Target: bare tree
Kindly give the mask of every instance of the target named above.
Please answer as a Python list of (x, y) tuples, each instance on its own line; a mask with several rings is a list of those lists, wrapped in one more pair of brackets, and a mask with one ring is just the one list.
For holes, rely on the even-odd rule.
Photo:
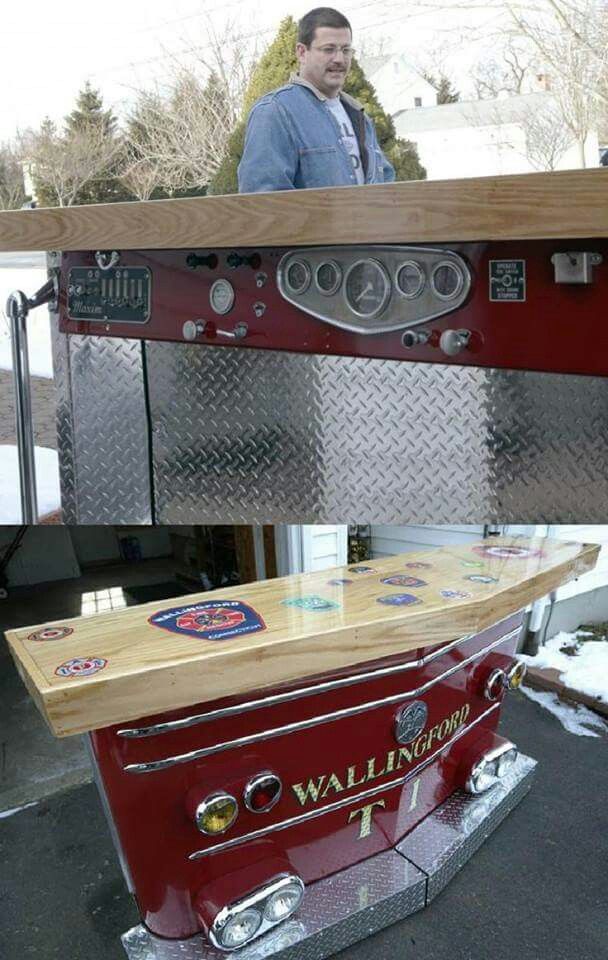
[(11, 143), (0, 144), (0, 208), (5, 210), (18, 209), (22, 206), (26, 198), (22, 165), (15, 149)]
[(66, 134), (59, 133), (54, 123), (47, 119), (38, 131), (29, 130), (20, 136), (20, 155), (29, 167), (33, 178), (56, 200), (58, 206), (69, 206), (74, 204), (80, 190), (109, 168), (116, 159), (121, 147), (120, 142), (108, 138), (102, 128), (92, 126)]
[(539, 110), (527, 111), (522, 115), (521, 124), (525, 137), (525, 153), (527, 158), (536, 169), (549, 171), (555, 170), (560, 159), (573, 144), (574, 138), (571, 130), (564, 119), (562, 111), (554, 101), (548, 101), (546, 105)]
[(498, 58), (483, 58), (473, 68), (471, 76), (477, 99), (495, 99), (502, 95), (520, 95), (526, 92), (527, 82), (533, 73), (538, 73), (537, 55), (530, 43), (524, 44), (512, 36), (508, 36)]

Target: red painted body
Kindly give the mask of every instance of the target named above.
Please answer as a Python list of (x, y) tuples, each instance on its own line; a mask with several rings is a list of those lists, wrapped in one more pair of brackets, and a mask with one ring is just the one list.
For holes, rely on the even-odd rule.
[[(121, 265), (149, 267), (152, 273), (152, 307), (150, 320), (145, 325), (68, 319), (66, 307), (67, 271), (74, 266), (96, 267), (93, 252), (63, 254), (60, 283), (60, 330), (69, 333), (183, 342), (183, 322), (194, 320), (212, 321), (208, 331), (196, 342), (228, 348), (258, 348), (320, 354), (354, 356), (489, 367), (597, 375), (608, 375), (608, 329), (604, 321), (608, 240), (541, 240), (514, 242), (490, 242), (417, 245), (447, 249), (462, 256), (472, 271), (472, 287), (465, 305), (446, 315), (410, 329), (430, 331), (430, 342), (406, 350), (401, 341), (403, 330), (365, 336), (336, 328), (285, 301), (276, 285), (276, 268), (286, 248), (239, 251), (247, 255), (257, 253), (268, 280), (263, 289), (256, 288), (256, 270), (247, 265), (233, 269), (227, 265), (228, 250), (217, 250), (217, 266), (192, 269), (186, 265), (187, 250), (124, 252)], [(489, 260), (526, 260), (526, 301), (490, 302), (489, 297)], [(602, 253), (604, 264), (594, 268), (592, 284), (555, 284), (551, 254), (572, 250)], [(222, 277), (230, 280), (236, 291), (235, 305), (226, 316), (215, 316), (209, 305), (210, 284)], [(441, 333), (447, 329), (465, 329), (471, 332), (469, 346), (451, 358), (438, 347)], [(232, 330), (239, 321), (248, 324), (248, 336), (236, 341), (220, 337), (213, 328)], [(252, 306), (260, 300), (267, 306), (264, 315), (257, 319)], [(363, 256), (373, 248), (358, 248)], [(199, 256), (212, 252), (201, 250)]]
[[(446, 651), (426, 665), (222, 718), (167, 733), (129, 740), (118, 735), (119, 726), (96, 731), (90, 737), (144, 923), (157, 935), (179, 939), (207, 929), (218, 909), (284, 872), (297, 873), (307, 885), (396, 844), (423, 818), (463, 784), (470, 765), (494, 739), (501, 705), (484, 698), (484, 687), (491, 670), (513, 664), (521, 612)], [(353, 716), (322, 722), (308, 729), (284, 734), (149, 773), (125, 772), (124, 765), (166, 758), (354, 706), (362, 708)], [(239, 800), (239, 816), (229, 831), (212, 838), (199, 832), (190, 813), (192, 803), (223, 789)], [(405, 776), (406, 782), (335, 810), (193, 861), (189, 855), (350, 797)], [(284, 788), (277, 806), (265, 813), (248, 812), (241, 798), (248, 779), (266, 770), (279, 775)], [(428, 721), (401, 757), (393, 729), (396, 713), (415, 698), (428, 706)], [(122, 726), (135, 727), (173, 720), (279, 692), (267, 689), (250, 696), (203, 703)], [(427, 657), (438, 645), (322, 677), (323, 681)], [(430, 682), (431, 686), (411, 699), (364, 709), (366, 703), (416, 690)], [(353, 812), (375, 801), (369, 834), (361, 838), (363, 814)], [(280, 692), (315, 683), (309, 678), (281, 688)], [(317, 799), (311, 796), (309, 781), (317, 788)], [(458, 665), (473, 655), (472, 662), (458, 669)], [(457, 668), (450, 677), (443, 676), (452, 666)], [(304, 804), (293, 785), (300, 785)]]

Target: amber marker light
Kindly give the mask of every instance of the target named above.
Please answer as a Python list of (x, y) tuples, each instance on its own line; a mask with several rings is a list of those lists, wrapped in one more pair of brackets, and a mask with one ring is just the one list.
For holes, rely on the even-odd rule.
[(509, 670), (506, 675), (506, 679), (508, 688), (510, 690), (518, 689), (522, 683), (527, 671), (527, 665), (522, 661), (517, 661)]
[(207, 835), (217, 835), (226, 832), (234, 823), (238, 814), (238, 805), (236, 800), (232, 795), (225, 793), (219, 793), (208, 796), (196, 807), (195, 819), (197, 827), (201, 832)]

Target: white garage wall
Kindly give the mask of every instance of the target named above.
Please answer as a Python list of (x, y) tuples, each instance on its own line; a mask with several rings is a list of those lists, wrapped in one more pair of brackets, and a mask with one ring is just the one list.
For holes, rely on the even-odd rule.
[(376, 558), (434, 547), (438, 547), (450, 544), (473, 542), (483, 536), (484, 525), (371, 525), (371, 541), (372, 557)]

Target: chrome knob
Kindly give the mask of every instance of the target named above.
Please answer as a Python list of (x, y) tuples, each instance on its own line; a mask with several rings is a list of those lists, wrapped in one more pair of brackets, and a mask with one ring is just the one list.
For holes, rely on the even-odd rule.
[(402, 343), (406, 349), (410, 349), (417, 345), (424, 344), (428, 342), (430, 335), (428, 332), (422, 331), (417, 332), (413, 331), (407, 331), (403, 334)]
[(206, 324), (200, 320), (189, 320), (184, 323), (182, 330), (183, 338), (188, 341), (193, 341), (195, 340), (204, 333)]
[(450, 329), (442, 332), (439, 343), (440, 348), (447, 356), (455, 356), (468, 346), (471, 336), (471, 332), (464, 329), (456, 330)]

